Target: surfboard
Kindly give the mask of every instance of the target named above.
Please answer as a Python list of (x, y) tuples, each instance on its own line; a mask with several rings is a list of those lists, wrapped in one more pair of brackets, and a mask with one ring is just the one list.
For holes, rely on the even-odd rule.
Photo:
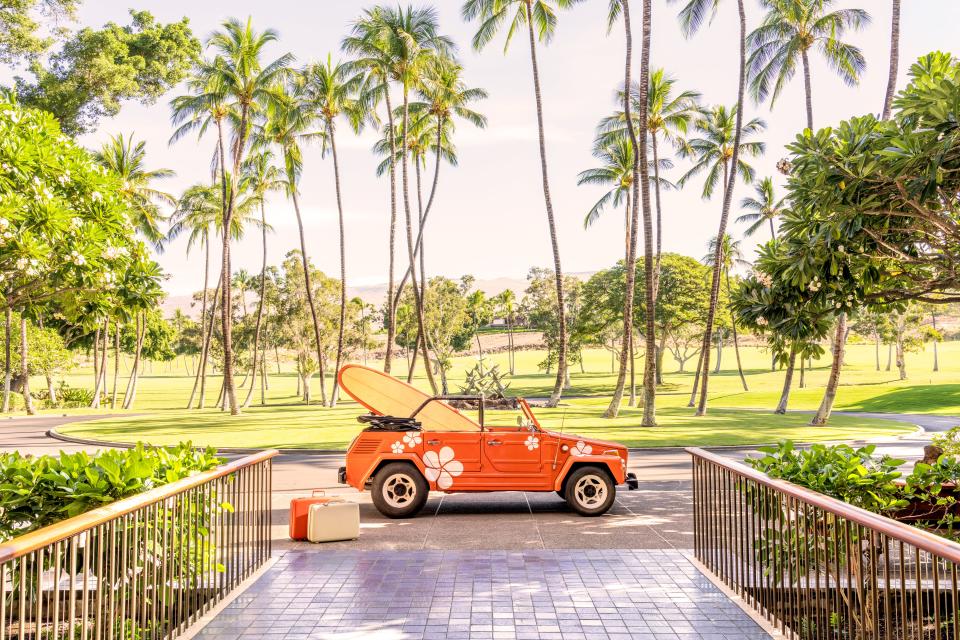
[[(426, 401), (433, 397), (406, 383), (381, 371), (355, 364), (349, 364), (342, 367), (338, 375), (339, 385), (350, 397), (375, 414), (399, 417), (409, 417)], [(443, 401), (433, 401), (426, 405), (416, 416), (424, 431), (474, 431), (480, 428), (478, 423)]]

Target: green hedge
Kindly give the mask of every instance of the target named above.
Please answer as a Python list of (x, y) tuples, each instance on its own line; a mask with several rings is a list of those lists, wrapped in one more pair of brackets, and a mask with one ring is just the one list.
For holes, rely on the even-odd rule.
[(17, 452), (0, 454), (0, 541), (12, 538), (107, 504), (216, 467), (223, 462), (214, 449), (196, 450), (187, 442), (174, 447), (149, 447), (139, 444), (134, 449), (104, 450), (94, 454), (82, 452), (69, 454), (61, 452), (58, 456), (24, 456)]

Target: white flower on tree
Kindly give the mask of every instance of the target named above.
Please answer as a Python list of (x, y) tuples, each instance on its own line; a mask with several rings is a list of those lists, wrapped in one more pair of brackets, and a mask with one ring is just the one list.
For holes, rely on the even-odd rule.
[(437, 487), (442, 490), (446, 489), (452, 486), (454, 477), (461, 475), (463, 471), (463, 463), (454, 459), (454, 452), (452, 448), (448, 447), (442, 447), (439, 452), (435, 451), (429, 451), (424, 454), (423, 459), (426, 469), (425, 475), (428, 481), (435, 482)]

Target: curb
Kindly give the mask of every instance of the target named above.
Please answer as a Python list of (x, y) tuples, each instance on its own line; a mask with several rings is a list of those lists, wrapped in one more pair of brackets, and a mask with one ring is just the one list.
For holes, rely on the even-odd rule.
[[(47, 431), (46, 435), (53, 439), (69, 443), (93, 446), (102, 446), (110, 448), (134, 448), (137, 443), (108, 441), (79, 438), (62, 434), (54, 428)], [(342, 455), (346, 454), (346, 449), (326, 449), (304, 448), (287, 449), (273, 447), (282, 455), (293, 455), (297, 454), (312, 455)], [(632, 453), (683, 453), (687, 447), (681, 446), (664, 446), (662, 447), (629, 447), (628, 451)], [(701, 448), (713, 451), (732, 451), (769, 446), (775, 446), (777, 442), (768, 442), (739, 445), (727, 445), (705, 446)], [(244, 455), (260, 452), (262, 448), (249, 448), (224, 447), (216, 449), (219, 453)], [(851, 442), (874, 443), (888, 442), (877, 438), (863, 440), (845, 441), (839, 440), (819, 442), (815, 444), (847, 444)], [(921, 425), (915, 425), (916, 429), (912, 432), (896, 436), (896, 441), (928, 433)], [(796, 442), (796, 446), (805, 447), (814, 444), (809, 442)], [(205, 447), (194, 447), (199, 450)]]

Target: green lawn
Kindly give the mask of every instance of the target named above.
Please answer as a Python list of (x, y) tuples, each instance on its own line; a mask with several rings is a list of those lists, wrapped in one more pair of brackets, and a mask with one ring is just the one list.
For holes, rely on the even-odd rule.
[[(679, 372), (668, 355), (666, 362), (667, 376), (658, 396), (658, 428), (639, 429), (640, 411), (626, 406), (617, 420), (605, 420), (601, 416), (614, 381), (609, 352), (593, 349), (584, 353), (584, 373), (575, 365), (567, 401), (559, 409), (537, 411), (545, 427), (621, 441), (632, 446), (664, 446), (753, 444), (787, 438), (804, 441), (861, 439), (907, 432), (912, 426), (881, 420), (834, 416), (828, 428), (807, 427), (808, 415), (775, 416), (769, 411), (778, 399), (783, 373), (770, 371), (768, 353), (752, 346), (741, 350), (750, 391), (744, 392), (736, 375), (732, 348), (724, 349), (722, 373), (711, 378), (711, 410), (706, 418), (695, 418), (686, 406), (693, 375)], [(254, 406), (237, 419), (215, 410), (187, 411), (183, 407), (192, 385), (184, 361), (152, 365), (152, 370), (142, 377), (135, 410), (119, 418), (61, 427), (61, 431), (74, 436), (132, 442), (142, 440), (159, 444), (191, 439), (196, 443), (223, 446), (304, 448), (341, 448), (360, 430), (355, 418), (362, 410), (349, 401), (332, 410), (298, 403), (295, 375), (288, 371), (271, 375), (266, 407)], [(932, 350), (908, 355), (910, 379), (900, 382), (896, 371), (875, 371), (872, 345), (850, 345), (835, 409), (841, 410), (914, 413), (960, 414), (960, 342), (940, 345), (941, 372), (932, 372)], [(517, 354), (518, 374), (511, 379), (510, 392), (533, 397), (548, 395), (553, 377), (536, 371), (543, 352), (527, 351)], [(790, 409), (814, 410), (819, 403), (830, 365), (825, 357), (807, 375), (807, 388), (793, 390)], [(476, 364), (476, 357), (460, 358), (450, 376), (451, 391), (456, 391), (466, 369)], [(72, 386), (90, 386), (90, 371), (79, 367), (67, 377)], [(220, 378), (211, 376), (208, 386), (208, 405), (215, 403)], [(487, 359), (506, 368), (506, 354), (498, 354)], [(416, 385), (426, 388), (425, 378), (416, 377)], [(402, 359), (394, 373), (404, 375)], [(314, 380), (314, 399), (320, 397)], [(88, 409), (70, 413), (91, 413)]]

